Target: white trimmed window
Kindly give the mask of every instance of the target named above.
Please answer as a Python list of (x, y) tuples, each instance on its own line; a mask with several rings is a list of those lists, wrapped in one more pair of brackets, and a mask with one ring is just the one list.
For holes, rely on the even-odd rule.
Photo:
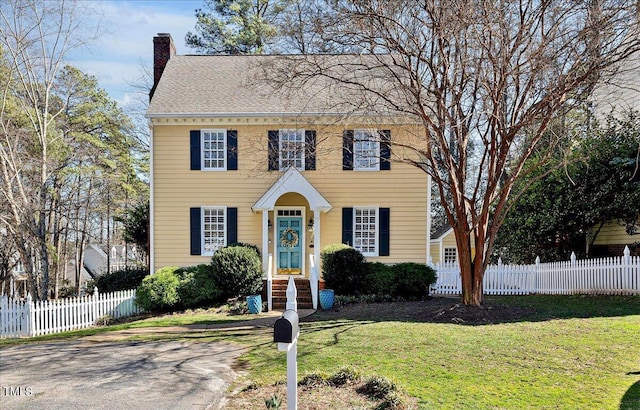
[(353, 167), (354, 170), (379, 170), (380, 166), (380, 139), (377, 134), (377, 131), (367, 130), (354, 130), (353, 159), (354, 166)]
[(218, 170), (222, 171), (226, 170), (226, 154), (227, 150), (226, 143), (226, 130), (207, 129), (201, 131), (201, 148), (202, 155), (201, 162), (203, 170)]
[(226, 245), (226, 207), (202, 207), (202, 220), (201, 224), (202, 228), (202, 255), (213, 255), (216, 250)]
[(456, 248), (444, 248), (444, 260), (443, 260), (445, 264), (452, 264), (457, 262), (457, 252)]
[(18, 260), (15, 265), (13, 269), (14, 272), (17, 273), (23, 273), (25, 272), (23, 262), (20, 260)]
[(353, 228), (354, 248), (361, 252), (365, 256), (378, 256), (378, 237), (379, 227), (378, 208), (354, 208), (354, 224)]
[(281, 129), (279, 132), (279, 170), (285, 170), (290, 167), (294, 167), (302, 171), (305, 169), (305, 129)]

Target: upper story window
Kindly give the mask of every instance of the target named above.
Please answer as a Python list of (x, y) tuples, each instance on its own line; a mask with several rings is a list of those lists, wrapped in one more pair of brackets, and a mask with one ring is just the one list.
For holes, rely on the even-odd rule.
[(353, 247), (361, 252), (365, 256), (378, 256), (378, 208), (354, 208)]
[(217, 171), (234, 170), (238, 170), (238, 130), (214, 129), (190, 130), (190, 170), (196, 170)]
[(293, 167), (301, 171), (308, 170), (316, 170), (316, 130), (292, 129), (268, 130), (268, 170), (273, 171), (277, 170), (283, 171)]
[(293, 166), (299, 170), (305, 170), (305, 134), (304, 130), (288, 129), (281, 129), (279, 132), (279, 170), (285, 170)]
[(202, 140), (201, 144), (202, 150), (201, 149), (202, 157), (202, 170), (226, 170), (226, 130), (202, 130), (201, 135)]
[(387, 171), (391, 169), (391, 130), (346, 129), (343, 133), (343, 170), (370, 171)]
[(354, 130), (354, 137), (353, 153), (354, 161), (354, 170), (379, 170), (380, 158), (380, 139), (377, 131), (365, 130)]

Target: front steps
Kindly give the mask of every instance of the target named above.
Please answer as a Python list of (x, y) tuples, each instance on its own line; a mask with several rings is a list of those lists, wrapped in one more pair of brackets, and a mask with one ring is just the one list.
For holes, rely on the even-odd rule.
[[(311, 289), (309, 280), (305, 278), (293, 279), (297, 290), (297, 309), (313, 309)], [(287, 302), (286, 292), (288, 284), (288, 279), (273, 279), (272, 284), (272, 310), (286, 310), (286, 300)], [(265, 301), (267, 300), (267, 287), (266, 280), (264, 280), (263, 292), (262, 296)]]

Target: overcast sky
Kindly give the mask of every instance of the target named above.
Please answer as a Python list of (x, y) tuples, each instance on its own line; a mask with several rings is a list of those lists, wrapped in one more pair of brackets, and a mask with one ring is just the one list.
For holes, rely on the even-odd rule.
[(88, 18), (93, 23), (100, 21), (103, 33), (98, 40), (90, 42), (86, 49), (75, 51), (68, 62), (86, 73), (97, 77), (100, 87), (105, 89), (119, 104), (126, 106), (136, 91), (130, 84), (140, 83), (139, 79), (143, 76), (143, 64), (152, 70), (153, 58), (153, 37), (160, 32), (172, 34), (178, 54), (196, 53), (184, 44), (184, 38), (187, 31), (195, 31), (196, 18), (195, 9), (203, 7), (204, 0), (86, 0), (91, 7), (98, 10), (95, 16)]

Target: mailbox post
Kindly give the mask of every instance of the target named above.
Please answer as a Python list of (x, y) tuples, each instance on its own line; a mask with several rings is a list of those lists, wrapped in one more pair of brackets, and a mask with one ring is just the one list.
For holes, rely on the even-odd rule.
[(278, 343), (278, 351), (287, 351), (287, 410), (297, 410), (297, 341), (299, 334), (299, 318), (296, 310), (285, 310), (280, 318), (274, 323), (274, 342)]

